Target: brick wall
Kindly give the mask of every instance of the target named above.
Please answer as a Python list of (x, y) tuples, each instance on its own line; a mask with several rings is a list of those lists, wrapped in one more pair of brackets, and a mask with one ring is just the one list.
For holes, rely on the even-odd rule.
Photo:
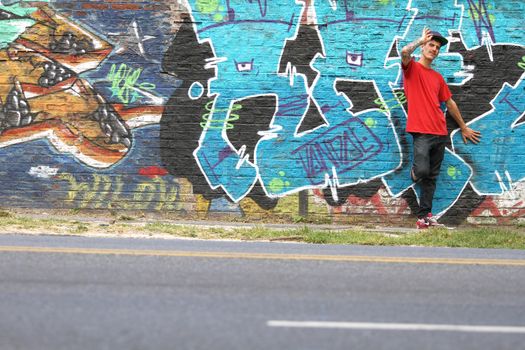
[(450, 140), (438, 182), (433, 211), (448, 223), (516, 224), (524, 217), (525, 175), (522, 119), (525, 111), (525, 35), (523, 29), (524, 8), (520, 1), (317, 1), (271, 0), (246, 1), (202, 0), (173, 1), (0, 1), (0, 175), (0, 199), (3, 207), (150, 211), (202, 218), (230, 216), (253, 220), (295, 220), (300, 213), (314, 219), (341, 222), (411, 222), (418, 199), (418, 188), (410, 182), (411, 137), (405, 132), (406, 102), (402, 87), (399, 52), (402, 46), (420, 37), (424, 25), (447, 35), (451, 44), (443, 48), (433, 67), (445, 77), (466, 122), (484, 136), (480, 145), (463, 144), (455, 123), (448, 117)]

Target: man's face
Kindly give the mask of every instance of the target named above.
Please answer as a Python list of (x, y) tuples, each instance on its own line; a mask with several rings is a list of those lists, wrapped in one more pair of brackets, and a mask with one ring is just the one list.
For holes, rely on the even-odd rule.
[(422, 55), (426, 58), (431, 61), (435, 59), (439, 54), (440, 49), (441, 45), (438, 41), (434, 40), (431, 40), (425, 44), (422, 48)]

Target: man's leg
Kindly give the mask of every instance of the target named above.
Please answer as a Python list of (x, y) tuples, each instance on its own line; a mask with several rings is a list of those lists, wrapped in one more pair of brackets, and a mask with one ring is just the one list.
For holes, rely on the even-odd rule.
[(432, 203), (436, 187), (436, 182), (439, 175), (442, 162), (444, 157), (446, 142), (446, 136), (431, 135), (429, 142), (429, 171), (427, 176), (421, 179), (420, 186), (421, 184), (421, 192), (420, 205), (418, 214), (418, 218), (425, 217), (432, 211)]
[[(433, 135), (419, 134), (413, 134), (413, 163), (411, 171), (411, 175), (413, 182), (421, 182), (421, 189), (423, 194), (425, 192), (425, 188), (423, 185), (423, 181), (429, 176), (430, 172), (430, 152), (431, 146), (430, 139)], [(418, 218), (422, 218), (426, 216), (427, 213), (422, 213), (422, 206), (424, 202), (422, 198), (420, 198), (420, 205), (417, 214)]]

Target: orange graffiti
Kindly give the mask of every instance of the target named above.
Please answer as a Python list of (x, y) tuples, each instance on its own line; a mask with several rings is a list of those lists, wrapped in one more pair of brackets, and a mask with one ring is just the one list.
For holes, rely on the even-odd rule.
[(85, 80), (77, 74), (96, 68), (111, 52), (113, 48), (110, 44), (93, 33), (77, 25), (64, 16), (41, 4), (39, 8), (30, 17), (36, 23), (29, 27), (13, 42), (5, 49), (0, 50), (0, 64), (4, 73), (0, 76), (0, 147), (42, 138), (47, 138), (60, 152), (69, 153), (90, 166), (102, 168), (113, 165), (124, 157), (131, 147), (132, 139), (131, 128), (159, 121), (163, 110), (162, 106), (142, 106), (138, 108), (125, 109), (122, 105), (109, 103)]

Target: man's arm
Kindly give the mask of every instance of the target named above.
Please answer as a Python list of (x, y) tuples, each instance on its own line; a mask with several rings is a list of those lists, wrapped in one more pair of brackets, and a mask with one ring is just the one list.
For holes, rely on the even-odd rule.
[(421, 37), (409, 44), (403, 47), (401, 53), (402, 65), (407, 66), (410, 61), (412, 57), (412, 53), (416, 50), (416, 48), (426, 43), (431, 40), (432, 36), (430, 29), (429, 30), (426, 26), (423, 30)]
[(465, 123), (463, 119), (455, 101), (451, 98), (445, 102), (447, 107), (448, 111), (453, 118), (461, 129), (462, 136), (464, 143), (467, 143), (467, 139), (476, 144), (479, 142), (481, 135), (479, 131), (475, 131), (468, 127)]

